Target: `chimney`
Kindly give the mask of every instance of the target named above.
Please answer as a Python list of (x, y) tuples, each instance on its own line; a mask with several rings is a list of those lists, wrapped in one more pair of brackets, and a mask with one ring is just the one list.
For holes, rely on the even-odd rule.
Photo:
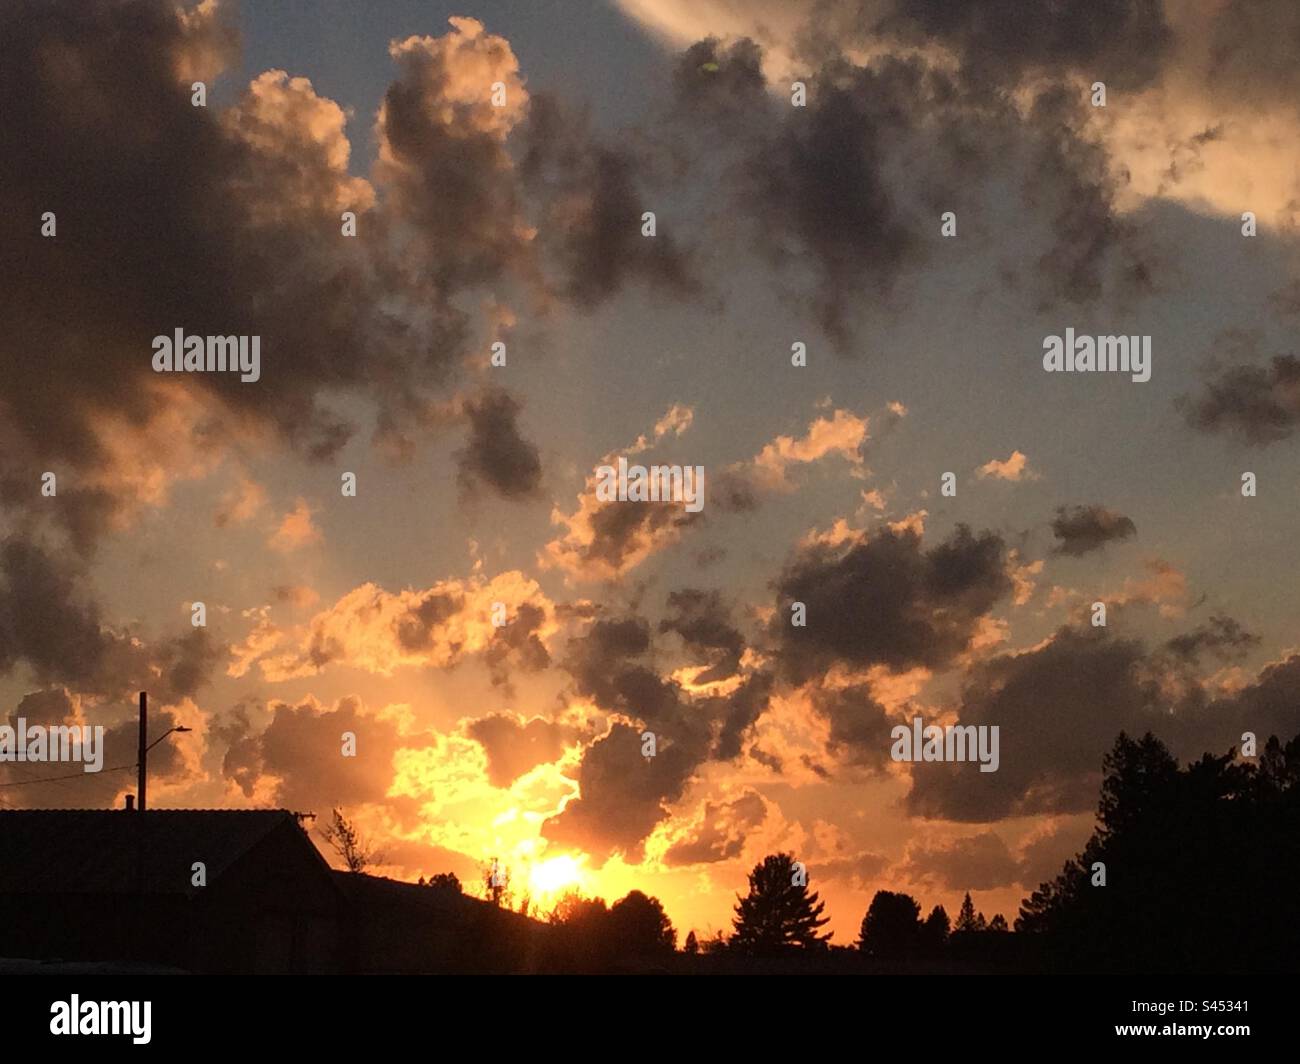
[(135, 796), (131, 794), (127, 794), (125, 797), (125, 811), (134, 811)]

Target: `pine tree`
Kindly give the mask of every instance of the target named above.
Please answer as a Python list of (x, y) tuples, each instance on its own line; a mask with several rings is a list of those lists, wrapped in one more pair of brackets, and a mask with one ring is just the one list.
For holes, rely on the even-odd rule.
[(954, 929), (957, 932), (977, 931), (981, 929), (982, 919), (977, 917), (970, 893), (966, 892)]
[(688, 933), (682, 951), (689, 955), (696, 955), (699, 951), (698, 941), (694, 929)]
[(738, 899), (733, 920), (735, 932), (731, 945), (752, 952), (768, 952), (790, 947), (815, 948), (825, 946), (832, 934), (819, 935), (818, 930), (829, 921), (822, 915), (825, 906), (816, 893), (810, 893), (805, 883), (797, 886), (793, 855), (779, 854), (767, 856), (748, 876), (749, 894)]

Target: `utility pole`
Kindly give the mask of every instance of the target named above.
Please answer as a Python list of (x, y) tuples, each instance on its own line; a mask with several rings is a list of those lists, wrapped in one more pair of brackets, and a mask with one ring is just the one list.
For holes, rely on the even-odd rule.
[(147, 767), (147, 692), (141, 691), (139, 695), (139, 717), (138, 756), (137, 807), (140, 812), (144, 812), (146, 807)]

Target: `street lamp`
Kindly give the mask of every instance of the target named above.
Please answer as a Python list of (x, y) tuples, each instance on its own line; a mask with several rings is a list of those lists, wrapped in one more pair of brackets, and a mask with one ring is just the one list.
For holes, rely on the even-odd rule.
[(172, 733), (188, 733), (193, 729), (183, 726), (174, 726), (146, 746), (147, 730), (147, 692), (141, 691), (139, 695), (139, 717), (137, 777), (137, 808), (142, 813), (146, 807), (147, 769), (147, 752)]

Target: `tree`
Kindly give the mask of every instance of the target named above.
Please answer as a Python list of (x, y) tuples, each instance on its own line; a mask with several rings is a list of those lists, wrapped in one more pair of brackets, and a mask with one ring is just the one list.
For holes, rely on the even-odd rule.
[[(1132, 972), (1287, 971), (1294, 966), (1300, 919), (1300, 736), (1284, 745), (1271, 736), (1257, 760), (1209, 753), (1181, 768), (1162, 743), (1149, 734), (1137, 740), (1121, 733), (1103, 763), (1105, 775), (1094, 834), (1054, 880), (1041, 885), (1021, 906), (1015, 929), (1026, 934), (1046, 963), (1072, 970)], [(1269, 683), (1283, 684), (1283, 670), (1290, 676), (1295, 665), (1287, 663)]]
[(767, 855), (748, 875), (749, 891), (746, 897), (738, 899), (735, 908), (733, 946), (751, 952), (770, 952), (790, 948), (824, 948), (832, 934), (819, 935), (818, 930), (829, 921), (822, 915), (825, 906), (796, 873), (793, 854)]
[(989, 923), (988, 930), (995, 932), (1005, 932), (1009, 931), (1008, 923), (1002, 913), (997, 913)]
[(927, 917), (921, 927), (921, 939), (924, 949), (931, 954), (940, 954), (947, 943), (951, 930), (949, 917), (942, 905), (936, 905)]
[(320, 829), (320, 836), (343, 861), (348, 872), (357, 874), (382, 860), (382, 855), (373, 848), (368, 840), (362, 837), (353, 823), (346, 818), (340, 808), (333, 808), (331, 823)]
[(969, 891), (965, 895), (954, 929), (955, 932), (973, 932), (985, 929), (985, 922), (982, 913), (977, 915)]
[(453, 891), (456, 893), (462, 893), (463, 889), (458, 877), (453, 873), (439, 873), (429, 878), (427, 885), (435, 888)]
[(918, 944), (921, 929), (919, 904), (910, 895), (881, 890), (876, 892), (862, 921), (858, 945), (859, 949), (873, 957), (895, 959), (906, 957), (914, 953)]
[(688, 934), (683, 947), (683, 952), (689, 955), (697, 955), (699, 952), (699, 946), (695, 932), (692, 929)]
[(581, 972), (606, 972), (623, 947), (613, 932), (611, 913), (603, 899), (586, 897), (574, 888), (558, 897), (549, 917), (549, 922), (555, 929), (555, 942), (566, 966)]
[(609, 909), (610, 929), (621, 951), (633, 954), (671, 952), (675, 949), (676, 933), (659, 900), (634, 889)]

